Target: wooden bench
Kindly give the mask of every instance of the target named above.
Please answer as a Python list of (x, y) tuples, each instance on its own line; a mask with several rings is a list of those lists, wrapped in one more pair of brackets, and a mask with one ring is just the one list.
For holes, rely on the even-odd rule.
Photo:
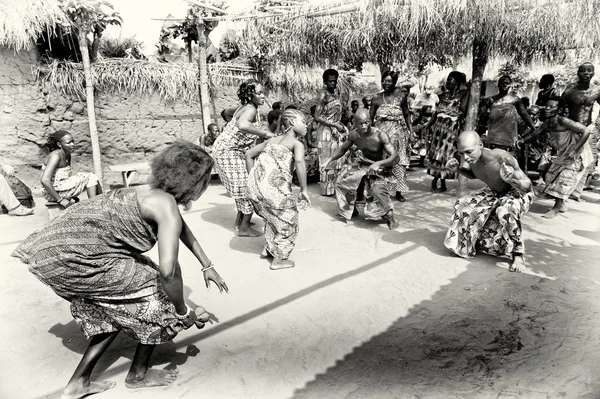
[(149, 170), (151, 166), (147, 163), (133, 163), (135, 164), (130, 164), (112, 165), (108, 166), (109, 170), (116, 172), (120, 172), (122, 175), (123, 183), (125, 187), (129, 187), (132, 179), (135, 173), (140, 171)]

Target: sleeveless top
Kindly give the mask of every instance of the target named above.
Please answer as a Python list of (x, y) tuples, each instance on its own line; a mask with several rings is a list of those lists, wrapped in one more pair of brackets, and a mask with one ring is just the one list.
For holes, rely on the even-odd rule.
[[(256, 135), (246, 133), (240, 130), (238, 126), (238, 116), (234, 115), (230, 122), (225, 126), (222, 133), (216, 139), (213, 146), (213, 153), (215, 157), (217, 157), (224, 152), (231, 151), (245, 152), (253, 145), (257, 137)], [(256, 121), (252, 124), (258, 128), (261, 126), (261, 121), (260, 114), (257, 108)], [(238, 112), (243, 106), (240, 106), (236, 111), (237, 115)]]

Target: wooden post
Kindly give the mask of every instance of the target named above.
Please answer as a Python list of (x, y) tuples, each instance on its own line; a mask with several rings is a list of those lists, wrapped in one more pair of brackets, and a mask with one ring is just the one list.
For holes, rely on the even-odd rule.
[[(473, 52), (472, 75), (470, 92), (464, 130), (476, 130), (477, 126), (477, 122), (480, 96), (484, 72), (488, 61), (488, 55), (485, 46), (485, 44), (475, 39), (473, 43)], [(467, 179), (459, 174), (457, 195), (461, 196), (466, 193), (467, 185)]]
[(94, 87), (91, 70), (91, 66), (88, 48), (87, 32), (85, 29), (84, 24), (79, 23), (78, 33), (79, 45), (81, 53), (84, 70), (86, 88), (86, 101), (88, 117), (93, 160), (94, 172), (98, 178), (100, 183), (102, 183), (103, 178), (101, 162), (101, 155), (95, 116), (94, 93)]
[(210, 102), (210, 98), (208, 86), (208, 72), (206, 60), (206, 44), (207, 38), (205, 32), (205, 23), (203, 19), (198, 19), (196, 26), (198, 34), (199, 55), (198, 56), (198, 81), (203, 125), (202, 134), (206, 134), (208, 130), (208, 126), (211, 122)]

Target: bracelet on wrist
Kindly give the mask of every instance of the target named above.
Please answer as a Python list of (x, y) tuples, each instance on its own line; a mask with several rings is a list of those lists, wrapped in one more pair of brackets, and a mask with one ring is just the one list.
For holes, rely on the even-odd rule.
[(210, 269), (214, 268), (214, 265), (211, 261), (208, 266), (203, 266), (201, 270), (203, 272), (204, 272)]
[(177, 317), (179, 320), (183, 320), (187, 319), (192, 311), (192, 310), (186, 303), (186, 313), (182, 315), (176, 312), (175, 312)]

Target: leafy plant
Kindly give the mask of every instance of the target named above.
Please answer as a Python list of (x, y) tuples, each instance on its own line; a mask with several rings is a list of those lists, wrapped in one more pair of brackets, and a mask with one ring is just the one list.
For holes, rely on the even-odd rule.
[(103, 57), (110, 58), (122, 58), (147, 59), (141, 51), (143, 43), (134, 37), (128, 37), (106, 38), (102, 38), (100, 42), (99, 52)]

